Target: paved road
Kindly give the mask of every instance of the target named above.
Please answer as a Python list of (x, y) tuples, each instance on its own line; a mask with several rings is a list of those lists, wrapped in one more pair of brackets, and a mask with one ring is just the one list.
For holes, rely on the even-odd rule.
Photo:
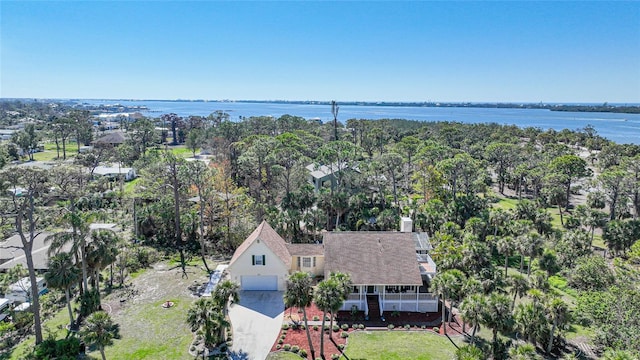
[(233, 331), (233, 344), (231, 348), (231, 358), (235, 360), (264, 360), (267, 356), (278, 335), (282, 325), (284, 313), (283, 292), (271, 291), (244, 291), (240, 294), (240, 302), (231, 306), (228, 311)]

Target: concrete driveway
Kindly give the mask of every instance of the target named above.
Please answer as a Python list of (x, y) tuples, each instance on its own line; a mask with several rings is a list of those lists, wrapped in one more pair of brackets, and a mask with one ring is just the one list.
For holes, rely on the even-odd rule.
[(229, 315), (233, 331), (233, 344), (230, 350), (230, 357), (235, 360), (264, 360), (270, 352), (272, 346), (276, 340), (282, 325), (284, 313), (283, 292), (273, 291), (244, 291), (239, 294), (240, 302), (229, 307)]

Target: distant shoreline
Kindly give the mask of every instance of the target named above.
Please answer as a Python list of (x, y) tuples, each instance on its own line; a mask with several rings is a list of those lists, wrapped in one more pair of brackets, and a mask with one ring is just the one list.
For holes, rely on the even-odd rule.
[[(602, 104), (582, 103), (516, 103), (510, 102), (502, 103), (498, 102), (494, 103), (486, 102), (435, 102), (431, 101), (421, 102), (396, 102), (354, 101), (338, 101), (338, 105), (355, 106), (407, 107), (459, 108), (492, 108), (515, 109), (538, 109), (554, 111), (573, 112), (593, 112), (616, 113), (640, 114), (640, 104), (610, 104), (606, 102)], [(0, 98), (0, 100), (43, 101), (67, 101), (76, 102), (81, 104), (85, 101), (108, 101), (112, 102), (125, 101), (166, 102), (224, 103), (254, 103), (277, 104), (300, 105), (320, 105), (324, 106), (331, 105), (331, 101), (293, 100), (211, 100), (197, 99), (193, 100), (185, 99), (176, 99), (172, 100), (162, 99), (40, 99)]]

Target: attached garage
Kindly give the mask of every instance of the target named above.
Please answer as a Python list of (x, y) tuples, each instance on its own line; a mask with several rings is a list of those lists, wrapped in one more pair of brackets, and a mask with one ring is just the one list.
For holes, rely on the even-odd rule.
[(241, 289), (245, 291), (278, 291), (278, 276), (255, 276), (243, 275), (241, 278)]

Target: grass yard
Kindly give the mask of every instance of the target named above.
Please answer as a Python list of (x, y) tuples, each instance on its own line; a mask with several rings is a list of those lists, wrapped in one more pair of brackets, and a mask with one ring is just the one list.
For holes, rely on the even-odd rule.
[[(371, 360), (377, 359), (386, 360), (399, 359), (448, 360), (454, 358), (456, 348), (448, 338), (444, 336), (440, 336), (430, 332), (381, 331), (359, 331), (351, 334), (348, 341), (345, 354), (352, 360), (364, 359)], [(462, 341), (456, 339), (455, 341), (462, 343)]]
[[(106, 348), (106, 355), (109, 360), (128, 359), (194, 359), (187, 352), (194, 336), (186, 322), (187, 310), (196, 299), (188, 288), (192, 285), (197, 285), (207, 282), (208, 276), (201, 266), (190, 265), (187, 270), (189, 277), (185, 279), (181, 275), (181, 271), (167, 262), (161, 262), (136, 277), (131, 288), (111, 294), (103, 301), (113, 307), (112, 316), (113, 320), (120, 325), (120, 332), (121, 338), (114, 341), (114, 345)], [(164, 309), (161, 305), (168, 300), (174, 303), (173, 307)], [(93, 351), (89, 354), (96, 358), (100, 358), (99, 351)], [(216, 266), (215, 262), (211, 262), (211, 266)]]
[(300, 360), (301, 358), (300, 356), (295, 354), (291, 352), (283, 351), (279, 351), (281, 352), (270, 353), (268, 357), (267, 356), (267, 360)]
[[(114, 322), (120, 325), (120, 339), (114, 340), (114, 344), (104, 349), (109, 360), (149, 359), (193, 360), (188, 352), (193, 336), (186, 322), (188, 308), (197, 299), (193, 295), (192, 288), (200, 286), (208, 281), (208, 277), (201, 264), (194, 261), (187, 268), (188, 278), (182, 278), (181, 271), (167, 262), (161, 262), (129, 279), (126, 287), (114, 290), (102, 300), (103, 308), (109, 312)], [(43, 333), (46, 338), (50, 334), (58, 339), (64, 338), (67, 332), (65, 328), (69, 320), (66, 308), (62, 308), (57, 314), (43, 325)], [(32, 335), (17, 346), (7, 359), (14, 360), (23, 359), (35, 342)], [(87, 349), (88, 359), (100, 359), (100, 353), (95, 349)], [(175, 306), (163, 309), (162, 304), (167, 301), (173, 302)], [(214, 267), (218, 264), (211, 260), (209, 265)]]
[[(59, 310), (59, 312), (43, 323), (43, 336), (46, 338), (50, 334), (56, 338), (61, 339), (65, 337), (67, 333), (66, 326), (69, 322), (69, 315), (66, 306)], [(35, 343), (35, 336), (29, 336), (15, 348), (8, 359), (15, 360), (24, 359), (26, 355), (30, 352)]]

